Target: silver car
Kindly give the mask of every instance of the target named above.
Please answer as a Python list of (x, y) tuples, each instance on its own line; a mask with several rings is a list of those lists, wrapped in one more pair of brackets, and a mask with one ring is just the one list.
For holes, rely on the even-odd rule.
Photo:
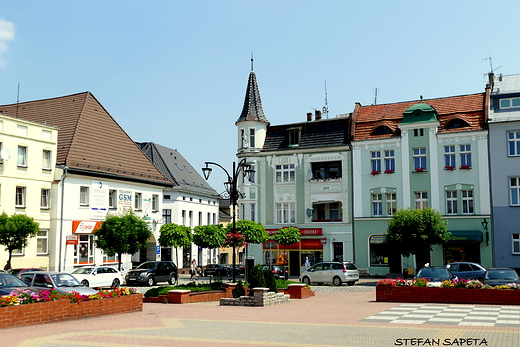
[(21, 280), (25, 282), (27, 285), (39, 290), (55, 290), (61, 293), (76, 292), (83, 295), (92, 295), (97, 293), (97, 291), (91, 288), (85, 287), (73, 276), (68, 273), (41, 271), (36, 272), (26, 272), (21, 275)]
[(346, 283), (349, 285), (354, 285), (359, 279), (359, 272), (357, 266), (351, 262), (321, 262), (310, 267), (305, 271), (301, 273), (299, 278), (303, 283), (308, 284), (315, 283), (320, 284), (327, 283), (331, 283), (336, 286)]

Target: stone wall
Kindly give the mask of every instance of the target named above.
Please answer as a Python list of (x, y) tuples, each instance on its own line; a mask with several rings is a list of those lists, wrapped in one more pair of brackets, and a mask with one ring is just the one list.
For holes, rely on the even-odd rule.
[(269, 292), (267, 288), (253, 288), (254, 294), (253, 296), (243, 296), (239, 298), (220, 298), (220, 305), (225, 306), (257, 306), (261, 307), (266, 306), (275, 305), (287, 302), (291, 299), (289, 294)]

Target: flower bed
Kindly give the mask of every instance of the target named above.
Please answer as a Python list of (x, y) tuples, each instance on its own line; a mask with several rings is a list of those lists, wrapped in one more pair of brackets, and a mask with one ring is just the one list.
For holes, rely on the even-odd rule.
[(123, 288), (111, 291), (101, 291), (94, 295), (89, 296), (79, 295), (78, 293), (60, 294), (55, 291), (45, 291), (38, 293), (32, 293), (26, 290), (21, 290), (14, 292), (9, 296), (0, 298), (1, 307), (0, 310), (0, 328), (6, 328), (33, 325), (47, 323), (81, 319), (106, 315), (142, 311), (143, 305), (142, 295), (131, 289)]
[(439, 283), (430, 283), (425, 279), (421, 279), (410, 281), (404, 280), (400, 278), (396, 280), (390, 279), (385, 279), (378, 282), (376, 289), (376, 301), (387, 302), (439, 303), (470, 304), (475, 304), (520, 305), (520, 288), (514, 284), (492, 287), (488, 285), (483, 285), (479, 280), (450, 280)]

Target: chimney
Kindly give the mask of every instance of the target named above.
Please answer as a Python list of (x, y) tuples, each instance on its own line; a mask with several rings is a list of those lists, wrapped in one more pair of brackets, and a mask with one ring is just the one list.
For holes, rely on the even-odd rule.
[(317, 110), (315, 110), (315, 120), (321, 120), (322, 113), (320, 112), (322, 111)]
[(307, 114), (307, 121), (310, 122), (312, 121), (312, 114), (313, 113), (309, 112)]

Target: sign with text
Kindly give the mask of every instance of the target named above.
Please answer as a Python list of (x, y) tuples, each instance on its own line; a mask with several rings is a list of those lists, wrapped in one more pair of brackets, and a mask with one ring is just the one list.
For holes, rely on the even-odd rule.
[(92, 180), (91, 182), (92, 198), (90, 203), (91, 209), (91, 213), (90, 218), (97, 220), (105, 220), (108, 209), (108, 202), (109, 188), (107, 183), (102, 181), (98, 181)]
[(100, 228), (102, 222), (100, 221), (72, 221), (72, 232), (75, 234), (90, 234), (94, 232), (94, 230), (96, 230)]
[[(322, 235), (322, 228), (299, 228), (301, 236), (315, 236)], [(275, 234), (280, 229), (266, 229), (267, 232), (269, 236), (271, 236)]]

